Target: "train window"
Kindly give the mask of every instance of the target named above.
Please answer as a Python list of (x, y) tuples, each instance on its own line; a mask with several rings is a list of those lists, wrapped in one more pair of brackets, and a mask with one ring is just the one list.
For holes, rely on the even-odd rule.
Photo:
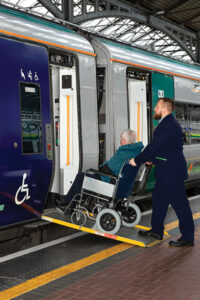
[(99, 120), (99, 124), (106, 124), (106, 103), (105, 86), (105, 68), (103, 67), (98, 67), (97, 70), (97, 96), (98, 104)]
[(50, 51), (49, 58), (50, 63), (53, 64), (66, 67), (71, 68), (74, 66), (74, 60), (72, 56), (67, 54), (59, 53), (52, 51)]
[(70, 75), (62, 75), (62, 89), (65, 89), (72, 88), (72, 76)]
[(37, 84), (33, 84), (21, 82), (20, 85), (21, 107), (21, 117), (22, 139), (22, 150), (24, 154), (33, 153), (42, 153), (42, 136), (41, 113), (41, 107), (40, 90), (40, 86)]
[(184, 144), (188, 144), (190, 143), (189, 136), (188, 116), (188, 113), (187, 104), (177, 103), (175, 103), (175, 108), (176, 118), (180, 125), (181, 125), (183, 134), (183, 140)]
[(189, 121), (189, 129), (190, 143), (195, 144), (200, 143), (200, 106), (194, 105), (188, 105)]
[(177, 103), (175, 104), (176, 118), (182, 127), (183, 133), (183, 138), (184, 144), (200, 144), (200, 106), (196, 105), (186, 104), (181, 103)]

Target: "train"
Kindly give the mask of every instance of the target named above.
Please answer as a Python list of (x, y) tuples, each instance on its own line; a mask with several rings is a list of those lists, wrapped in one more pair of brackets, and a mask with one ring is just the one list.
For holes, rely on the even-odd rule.
[[(159, 97), (169, 97), (175, 99), (175, 116), (182, 126), (184, 145), (184, 154), (186, 158), (189, 176), (186, 185), (198, 185), (200, 180), (200, 65), (185, 63), (89, 33), (53, 22), (0, 5), (0, 90), (1, 99), (0, 158), (0, 230), (39, 219), (50, 201), (64, 197), (72, 185), (77, 173), (90, 168), (97, 169), (100, 164), (112, 156), (120, 144), (120, 133), (127, 128), (134, 129), (137, 134), (137, 139), (147, 145), (152, 138), (157, 121), (153, 119), (154, 108)], [(135, 184), (134, 197), (139, 201), (150, 196), (155, 183), (154, 174), (154, 167), (142, 166), (138, 173)]]

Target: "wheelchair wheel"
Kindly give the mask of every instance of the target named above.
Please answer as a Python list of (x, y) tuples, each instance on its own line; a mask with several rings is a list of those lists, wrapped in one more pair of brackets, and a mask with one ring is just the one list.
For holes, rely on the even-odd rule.
[(86, 223), (87, 217), (84, 212), (77, 210), (73, 212), (71, 216), (71, 221), (72, 223), (77, 225), (82, 226)]
[(106, 233), (112, 234), (116, 234), (119, 230), (121, 226), (121, 219), (119, 215), (115, 210), (107, 208), (103, 209), (98, 213), (98, 214), (96, 218), (96, 224), (98, 229)]
[[(124, 206), (125, 206), (123, 210), (119, 211), (119, 215), (121, 216), (122, 221), (122, 225), (123, 225), (127, 227), (133, 227), (135, 226), (140, 222), (141, 218), (141, 213), (140, 209), (136, 204), (130, 203), (129, 204), (125, 203)], [(128, 208), (127, 210), (127, 206), (128, 204)]]

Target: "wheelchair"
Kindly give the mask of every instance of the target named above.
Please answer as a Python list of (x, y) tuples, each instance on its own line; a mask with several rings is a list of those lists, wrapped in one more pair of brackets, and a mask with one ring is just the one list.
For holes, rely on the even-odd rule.
[[(96, 222), (95, 227), (99, 230), (111, 234), (115, 234), (120, 230), (121, 226), (132, 227), (138, 224), (141, 219), (141, 212), (139, 207), (134, 203), (133, 203), (131, 198), (129, 197), (133, 191), (134, 181), (138, 171), (138, 167), (134, 167), (129, 164), (126, 159), (121, 169), (118, 176), (112, 176), (93, 169), (88, 169), (84, 174), (84, 178), (80, 194), (75, 195), (72, 200), (76, 202), (74, 210), (71, 216), (71, 223), (82, 226), (86, 223), (87, 219), (90, 219)], [(91, 209), (91, 202), (93, 207)]]

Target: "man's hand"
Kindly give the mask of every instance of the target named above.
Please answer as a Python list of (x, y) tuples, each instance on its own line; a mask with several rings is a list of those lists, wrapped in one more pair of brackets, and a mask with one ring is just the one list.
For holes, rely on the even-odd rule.
[(133, 157), (129, 162), (129, 164), (131, 164), (133, 166), (137, 166)]
[(144, 163), (148, 166), (152, 165), (152, 162), (148, 161)]

